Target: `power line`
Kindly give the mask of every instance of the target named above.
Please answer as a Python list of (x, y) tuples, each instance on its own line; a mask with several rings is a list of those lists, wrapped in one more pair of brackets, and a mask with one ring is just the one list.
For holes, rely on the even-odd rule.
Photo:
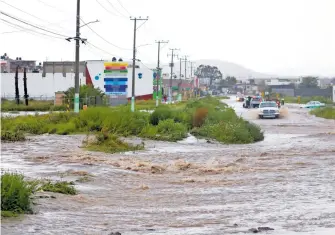
[[(95, 31), (88, 25), (86, 25), (90, 30), (103, 40), (107, 43), (113, 46), (122, 50), (130, 50), (132, 49), (128, 49), (120, 47), (110, 42), (103, 37)], [(85, 24), (86, 24), (82, 19), (80, 20)]]
[(97, 0), (95, 1), (104, 9), (109, 13), (114, 16), (118, 17), (122, 17), (121, 16), (114, 13), (110, 11), (105, 7)]
[(86, 43), (91, 46), (101, 51), (114, 57), (117, 57), (122, 58), (122, 57), (111, 53), (103, 49), (102, 49), (95, 45), (87, 41)]
[(46, 29), (44, 29), (40, 27), (29, 23), (12, 16), (4, 12), (0, 11), (0, 14), (2, 14), (8, 17), (20, 22), (28, 25), (41, 30), (49, 33), (64, 37), (69, 37), (67, 36), (62, 34), (56, 33)]
[(12, 27), (15, 26), (14, 28), (24, 29), (20, 31), (31, 31), (35, 33), (50, 37), (59, 39), (64, 40), (64, 38), (59, 37), (51, 35), (50, 35), (36, 31), (35, 30), (23, 27), (17, 24), (15, 24), (6, 20), (2, 19), (0, 19), (1, 20), (5, 22), (10, 26)]
[(57, 10), (58, 11), (68, 13), (70, 13), (62, 9), (57, 8), (49, 4), (44, 2), (45, 1), (40, 0), (36, 0), (38, 1), (44, 5)]
[(140, 25), (135, 29), (137, 30), (147, 22), (148, 21), (145, 21)]
[(120, 0), (117, 0), (121, 7), (130, 15), (131, 15), (129, 11), (124, 7)]
[(126, 18), (129, 18), (123, 14), (119, 11), (117, 9), (109, 0), (106, 1), (111, 5), (114, 10), (122, 16)]
[(64, 29), (66, 28), (64, 28), (58, 24), (52, 23), (44, 19), (38, 17), (23, 10), (8, 3), (2, 0), (0, 0), (0, 1), (9, 6), (17, 10), (26, 14), (39, 20), (44, 21), (50, 24), (51, 25), (56, 25), (61, 28)]

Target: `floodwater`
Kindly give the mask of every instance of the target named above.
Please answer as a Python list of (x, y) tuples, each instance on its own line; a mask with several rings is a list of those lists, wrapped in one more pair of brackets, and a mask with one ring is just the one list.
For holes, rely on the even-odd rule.
[[(239, 115), (260, 125), (265, 132), (265, 140), (259, 143), (243, 145), (224, 145), (197, 139), (191, 136), (177, 143), (146, 141), (146, 150), (113, 155), (101, 153), (88, 152), (79, 147), (85, 136), (61, 136), (47, 135), (32, 137), (29, 142), (2, 144), (2, 169), (19, 171), (32, 178), (44, 178), (73, 181), (82, 179), (85, 173), (89, 174), (86, 181), (75, 182), (80, 194), (75, 196), (55, 194), (45, 192), (40, 194), (53, 195), (57, 198), (48, 198), (36, 199), (35, 214), (13, 219), (2, 219), (1, 234), (108, 234), (119, 231), (123, 234), (203, 234), (246, 234), (250, 228), (270, 227), (275, 230), (261, 233), (279, 235), (312, 234), (334, 235), (335, 229), (335, 121), (312, 117), (304, 110), (289, 105), (283, 109), (281, 119), (257, 120), (257, 110), (242, 109), (242, 104), (231, 100), (227, 101)], [(138, 138), (131, 142), (141, 142)]]

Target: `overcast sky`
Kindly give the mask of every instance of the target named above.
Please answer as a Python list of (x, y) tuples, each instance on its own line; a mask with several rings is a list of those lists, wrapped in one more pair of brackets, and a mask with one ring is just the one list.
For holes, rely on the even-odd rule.
[[(85, 23), (97, 19), (101, 22), (88, 25), (101, 36), (99, 37), (86, 26), (81, 28), (82, 37), (87, 38), (91, 44), (81, 47), (81, 60), (100, 59), (110, 59), (114, 56), (130, 59), (132, 57), (133, 29), (134, 21), (129, 20), (129, 16), (149, 16), (149, 20), (137, 30), (137, 45), (152, 44), (138, 47), (138, 58), (148, 64), (156, 64), (157, 56), (157, 45), (154, 40), (167, 40), (171, 42), (163, 48), (161, 55), (162, 62), (168, 62), (167, 54), (170, 48), (181, 48), (179, 55), (188, 55), (190, 60), (205, 59), (216, 59), (236, 63), (259, 72), (275, 74), (290, 74), (295, 75), (306, 74), (335, 75), (335, 0), (208, 0), (204, 1), (192, 0), (81, 0), (81, 17)], [(24, 21), (64, 36), (58, 38), (42, 35), (37, 32), (58, 36), (26, 25), (1, 14), (0, 18), (9, 22), (0, 21), (0, 54), (5, 52), (12, 58), (18, 57), (40, 61), (49, 60), (74, 60), (75, 42), (68, 42), (61, 38), (75, 36), (75, 26), (76, 0), (0, 0), (0, 10)], [(12, 25), (7, 22), (26, 28), (25, 30)], [(13, 5), (16, 9), (6, 4)]]

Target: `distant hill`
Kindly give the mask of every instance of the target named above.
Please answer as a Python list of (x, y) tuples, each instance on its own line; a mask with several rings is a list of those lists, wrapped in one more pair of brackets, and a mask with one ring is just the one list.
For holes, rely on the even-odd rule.
[[(274, 75), (272, 75), (260, 73), (244, 67), (240, 65), (233, 63), (223, 61), (219, 60), (198, 60), (193, 62), (197, 63), (196, 64), (196, 68), (197, 67), (202, 64), (207, 65), (217, 66), (220, 70), (223, 73), (224, 77), (229, 76), (234, 76), (239, 80), (244, 80), (249, 78), (249, 76), (253, 77), (254, 78), (266, 78), (277, 77)], [(179, 61), (176, 61), (175, 64), (174, 72), (178, 75), (180, 70), (180, 66)], [(170, 69), (167, 64), (162, 64), (163, 69), (163, 73), (170, 73)], [(155, 68), (157, 66), (155, 65), (146, 65), (151, 68)], [(184, 74), (184, 63), (182, 63), (182, 74)], [(190, 71), (189, 64), (188, 65), (187, 72), (189, 75)]]
[(250, 77), (248, 76), (255, 78), (267, 78), (274, 77), (274, 75), (265, 74), (254, 71), (237, 64), (219, 60), (197, 60), (199, 61), (195, 61), (197, 65), (198, 66), (202, 64), (207, 65), (217, 66), (224, 75), (225, 76), (234, 76), (238, 79), (242, 80), (247, 79)]

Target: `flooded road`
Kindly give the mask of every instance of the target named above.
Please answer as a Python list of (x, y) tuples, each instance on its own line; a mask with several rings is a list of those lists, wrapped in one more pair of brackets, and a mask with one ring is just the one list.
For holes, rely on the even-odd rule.
[[(2, 234), (107, 234), (118, 231), (125, 234), (246, 234), (250, 228), (269, 227), (275, 229), (264, 233), (280, 235), (309, 234), (335, 235), (335, 121), (312, 117), (304, 110), (288, 106), (283, 109), (282, 118), (273, 120), (257, 120), (257, 111), (244, 109), (241, 104), (231, 100), (227, 101), (239, 115), (260, 125), (265, 132), (265, 140), (259, 143), (243, 145), (224, 145), (198, 140), (191, 136), (184, 141), (173, 143), (146, 141), (146, 151), (110, 155), (110, 154), (88, 152), (79, 147), (85, 136), (61, 136), (47, 135), (32, 137), (30, 142), (2, 144), (2, 168), (19, 171), (32, 178), (47, 178), (58, 180), (75, 181), (80, 195), (71, 196), (48, 193), (43, 193), (57, 198), (36, 199), (35, 214), (15, 219), (3, 219), (1, 227)], [(78, 172), (86, 172), (88, 176), (84, 182)], [(133, 142), (141, 141), (133, 138)]]

